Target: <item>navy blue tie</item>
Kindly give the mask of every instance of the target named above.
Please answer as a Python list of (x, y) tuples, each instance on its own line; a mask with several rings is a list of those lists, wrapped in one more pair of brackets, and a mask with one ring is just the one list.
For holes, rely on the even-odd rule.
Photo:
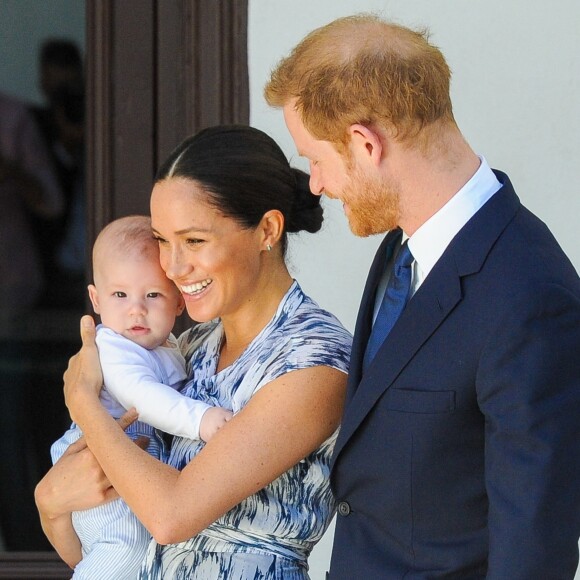
[(395, 260), (393, 268), (378, 312), (368, 342), (363, 362), (363, 371), (367, 369), (380, 347), (402, 313), (410, 297), (413, 257), (406, 241), (400, 248)]

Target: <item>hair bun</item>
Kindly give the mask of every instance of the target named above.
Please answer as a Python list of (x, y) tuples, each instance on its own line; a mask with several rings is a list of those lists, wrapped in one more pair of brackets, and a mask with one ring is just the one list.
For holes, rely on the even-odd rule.
[(294, 202), (292, 208), (291, 213), (287, 218), (286, 230), (290, 233), (305, 231), (312, 233), (319, 231), (322, 225), (323, 219), (323, 210), (320, 204), (320, 196), (312, 193), (309, 185), (310, 181), (310, 177), (307, 173), (295, 168), (291, 168), (294, 175), (296, 184)]

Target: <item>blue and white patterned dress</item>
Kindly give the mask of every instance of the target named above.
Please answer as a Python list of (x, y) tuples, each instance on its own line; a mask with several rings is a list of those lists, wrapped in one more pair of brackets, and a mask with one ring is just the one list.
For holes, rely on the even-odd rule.
[[(256, 580), (275, 579), (291, 580), (308, 578), (307, 558), (313, 546), (322, 536), (334, 514), (335, 506), (329, 483), (329, 465), (336, 433), (318, 449), (263, 489), (240, 503), (199, 534), (184, 542), (165, 546), (151, 542), (140, 579)], [(289, 371), (316, 366), (327, 366), (347, 372), (351, 345), (351, 336), (334, 316), (323, 310), (303, 293), (298, 283), (294, 282), (279, 306), (275, 316), (233, 364), (216, 374), (216, 368), (223, 331), (220, 322), (202, 323), (180, 337), (191, 380), (182, 392), (194, 398), (239, 412), (261, 387)], [(168, 463), (181, 470), (203, 447), (203, 441), (175, 437)]]

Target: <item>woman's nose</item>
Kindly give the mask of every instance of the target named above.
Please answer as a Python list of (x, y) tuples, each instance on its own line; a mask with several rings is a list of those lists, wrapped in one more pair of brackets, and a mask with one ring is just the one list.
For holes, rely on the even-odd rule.
[(177, 249), (170, 251), (162, 252), (161, 257), (161, 265), (168, 278), (173, 281), (177, 281), (185, 276), (192, 267), (184, 260), (181, 252)]

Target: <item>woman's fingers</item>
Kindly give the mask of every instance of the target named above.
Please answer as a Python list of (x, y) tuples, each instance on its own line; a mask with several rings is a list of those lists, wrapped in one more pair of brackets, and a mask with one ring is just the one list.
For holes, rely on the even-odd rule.
[(79, 360), (81, 357), (84, 349), (96, 348), (95, 337), (95, 328), (94, 321), (90, 315), (84, 315), (80, 321), (80, 332), (82, 344), (81, 350), (69, 359), (69, 364), (64, 374), (65, 382), (70, 379), (74, 379), (79, 373), (81, 369)]
[(69, 364), (63, 376), (65, 401), (73, 420), (77, 420), (74, 413), (82, 407), (81, 403), (82, 397), (88, 395), (92, 397), (100, 391), (102, 384), (102, 376), (97, 346), (95, 340), (95, 326), (92, 317), (83, 315), (80, 325), (82, 344), (80, 351), (69, 360)]
[(120, 426), (124, 430), (137, 420), (138, 414), (135, 408), (131, 408), (122, 415), (117, 421)]
[(135, 444), (139, 447), (144, 450), (146, 450), (149, 445), (150, 441), (150, 438), (144, 435), (142, 435), (137, 437), (134, 441)]
[(100, 467), (94, 456), (86, 446), (83, 440), (79, 440), (69, 447), (61, 457), (38, 484), (35, 496), (39, 505), (47, 517), (52, 518), (76, 511), (88, 509), (109, 501), (116, 497), (116, 493)]
[(79, 452), (87, 447), (86, 441), (83, 435), (78, 440), (70, 445), (65, 451), (63, 455), (71, 455)]
[(81, 317), (80, 325), (81, 337), (83, 346), (94, 346), (96, 333), (94, 319), (89, 315), (85, 315)]
[[(125, 413), (121, 418), (117, 419), (117, 423), (120, 425), (123, 430), (126, 430), (132, 423), (138, 419), (138, 413), (134, 407), (125, 412)], [(134, 439), (135, 444), (142, 449), (146, 450), (150, 442), (150, 438), (144, 435), (140, 435)]]

